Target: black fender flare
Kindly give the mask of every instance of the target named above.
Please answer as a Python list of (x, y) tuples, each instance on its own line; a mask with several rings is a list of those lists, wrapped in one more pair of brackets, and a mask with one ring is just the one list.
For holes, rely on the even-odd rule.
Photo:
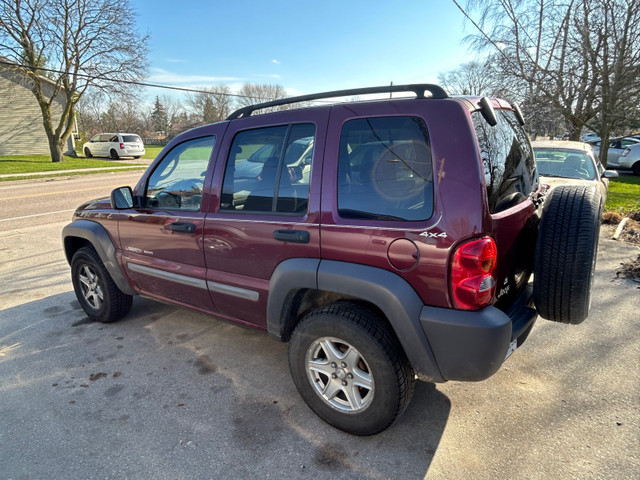
[(117, 262), (116, 257), (116, 249), (110, 236), (106, 230), (101, 224), (89, 220), (79, 219), (65, 226), (62, 231), (62, 237), (66, 258), (70, 265), (76, 249), (78, 248), (74, 248), (74, 239), (81, 239), (91, 244), (99, 256), (113, 280), (122, 292), (129, 295), (137, 295), (128, 282)]
[(427, 338), (420, 322), (420, 315), (424, 304), (416, 292), (404, 279), (392, 272), (380, 268), (344, 262), (314, 259), (289, 259), (278, 265), (271, 279), (267, 310), (267, 328), (270, 335), (276, 339), (283, 340), (287, 319), (283, 312), (286, 307), (286, 301), (292, 293), (302, 288), (316, 289), (321, 291), (334, 292), (361, 299), (379, 308), (388, 320), (403, 348), (416, 374), (423, 379), (436, 382), (444, 381)]

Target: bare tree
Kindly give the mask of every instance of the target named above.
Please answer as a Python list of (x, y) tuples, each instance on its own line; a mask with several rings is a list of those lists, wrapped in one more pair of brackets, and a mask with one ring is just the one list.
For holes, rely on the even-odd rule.
[[(257, 84), (245, 83), (241, 89), (237, 101), (238, 105), (241, 107), (253, 105), (257, 103), (262, 103), (286, 98), (287, 96), (286, 91), (283, 86), (276, 84)], [(286, 109), (289, 107), (285, 105), (286, 106), (273, 107), (260, 110), (260, 113), (266, 113)]]
[[(72, 132), (76, 106), (88, 88), (92, 86), (111, 92), (130, 90), (132, 85), (126, 83), (140, 80), (147, 68), (147, 37), (136, 34), (135, 16), (128, 0), (0, 0), (0, 55), (11, 62), (5, 62), (4, 67), (16, 70), (27, 79), (28, 85), (40, 106), (53, 162), (62, 162), (64, 145)], [(60, 95), (64, 99), (62, 112), (57, 122), (52, 112), (52, 105)], [(48, 81), (43, 80), (45, 72)]]
[[(600, 135), (605, 139), (616, 121), (611, 113), (638, 83), (634, 79), (638, 69), (640, 49), (638, 30), (640, 23), (640, 0), (469, 0), (469, 6), (480, 13), (478, 25), (481, 33), (468, 37), (471, 44), (478, 49), (491, 49), (503, 57), (502, 65), (508, 75), (523, 82), (528, 88), (528, 99), (542, 99), (555, 107), (565, 120), (571, 139), (577, 140), (583, 127), (600, 115), (601, 121)], [(600, 150), (606, 155), (606, 147)]]
[(225, 85), (219, 85), (206, 88), (202, 92), (191, 94), (188, 100), (188, 103), (196, 114), (200, 117), (202, 123), (211, 123), (221, 121), (227, 118), (233, 107), (233, 99), (230, 88)]
[(494, 74), (490, 59), (483, 61), (473, 61), (464, 64), (454, 70), (447, 72), (438, 75), (438, 81), (450, 94), (461, 95), (501, 96), (498, 92), (500, 89), (500, 84)]

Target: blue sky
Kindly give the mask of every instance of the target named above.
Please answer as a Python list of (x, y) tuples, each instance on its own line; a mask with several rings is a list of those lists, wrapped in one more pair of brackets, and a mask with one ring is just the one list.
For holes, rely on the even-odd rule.
[[(477, 57), (461, 40), (472, 31), (472, 27), (451, 0), (433, 0), (389, 2), (351, 0), (314, 2), (276, 0), (260, 1), (202, 1), (132, 0), (140, 30), (150, 32), (150, 82), (188, 87), (197, 87), (226, 84), (235, 90), (244, 83), (279, 83), (292, 95), (339, 89), (389, 84), (437, 82), (437, 74), (451, 70)], [(148, 95), (165, 94), (169, 91), (153, 89)]]

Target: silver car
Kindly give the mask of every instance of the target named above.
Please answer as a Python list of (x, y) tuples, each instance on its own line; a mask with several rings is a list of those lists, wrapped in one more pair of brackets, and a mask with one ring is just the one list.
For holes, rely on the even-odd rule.
[(548, 184), (553, 188), (560, 185), (591, 184), (597, 187), (600, 192), (603, 204), (606, 200), (609, 178), (619, 177), (617, 172), (605, 170), (591, 146), (585, 143), (566, 141), (536, 141), (532, 142), (541, 183)]
[[(611, 138), (610, 140), (607, 157), (607, 168), (621, 168), (618, 163), (619, 159), (624, 152), (626, 148), (632, 145), (640, 144), (640, 140), (633, 137), (622, 137), (618, 138)], [(589, 141), (595, 152), (596, 156), (599, 156), (599, 149), (601, 144), (601, 140)]]
[(617, 168), (624, 169), (628, 169), (632, 170), (635, 175), (640, 175), (640, 143), (636, 143), (627, 147), (619, 158), (618, 164)]

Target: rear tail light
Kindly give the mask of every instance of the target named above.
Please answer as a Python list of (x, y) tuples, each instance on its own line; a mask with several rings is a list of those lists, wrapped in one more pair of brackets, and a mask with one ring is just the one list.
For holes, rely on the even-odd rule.
[(451, 278), (451, 287), (455, 309), (476, 310), (491, 304), (496, 290), (496, 282), (494, 274), (497, 263), (497, 248), (494, 240), (488, 236), (469, 241), (458, 246), (453, 255)]
[(120, 143), (119, 147), (120, 149), (124, 149), (125, 148), (123, 143)]
[(626, 148), (621, 156), (624, 157), (626, 157), (630, 152), (630, 148)]

